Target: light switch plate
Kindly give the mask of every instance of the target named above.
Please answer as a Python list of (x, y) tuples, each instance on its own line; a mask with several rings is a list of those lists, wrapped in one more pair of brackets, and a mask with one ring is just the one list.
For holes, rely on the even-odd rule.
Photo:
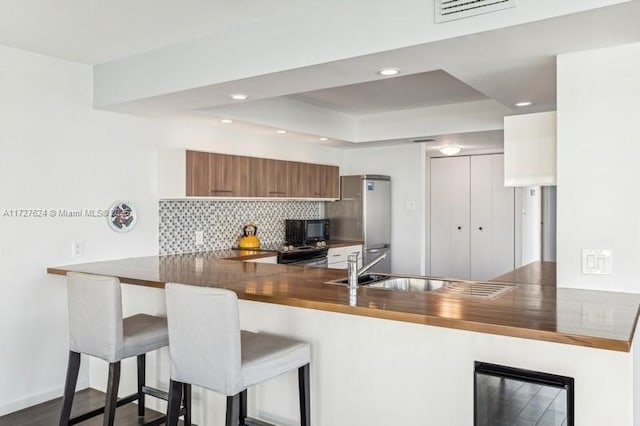
[(582, 273), (586, 275), (612, 275), (612, 251), (604, 249), (582, 249)]
[(412, 200), (410, 201), (406, 201), (405, 204), (405, 210), (408, 211), (415, 211), (416, 209), (416, 202)]

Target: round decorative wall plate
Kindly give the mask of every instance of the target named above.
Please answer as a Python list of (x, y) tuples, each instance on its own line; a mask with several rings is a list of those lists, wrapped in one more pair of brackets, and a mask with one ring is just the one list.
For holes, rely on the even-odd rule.
[(136, 209), (129, 201), (121, 201), (123, 200), (114, 202), (109, 210), (108, 218), (108, 223), (113, 230), (117, 232), (128, 232), (135, 226), (138, 216)]

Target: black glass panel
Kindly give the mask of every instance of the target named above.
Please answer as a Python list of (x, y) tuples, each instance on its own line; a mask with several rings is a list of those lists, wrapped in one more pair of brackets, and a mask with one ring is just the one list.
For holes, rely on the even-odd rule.
[(573, 379), (571, 378), (477, 362), (475, 380), (475, 426), (527, 426), (531, 425), (542, 426), (573, 426)]

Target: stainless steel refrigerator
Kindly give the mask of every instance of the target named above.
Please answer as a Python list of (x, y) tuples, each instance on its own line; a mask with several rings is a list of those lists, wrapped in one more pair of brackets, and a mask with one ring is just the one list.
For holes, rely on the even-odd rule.
[(377, 175), (356, 175), (352, 176), (341, 176), (340, 195), (340, 201), (328, 202), (326, 208), (327, 216), (331, 221), (330, 235), (332, 239), (351, 240), (363, 240), (363, 261), (365, 265), (382, 253), (387, 252), (386, 258), (370, 270), (377, 272), (391, 272), (391, 182), (389, 176)]

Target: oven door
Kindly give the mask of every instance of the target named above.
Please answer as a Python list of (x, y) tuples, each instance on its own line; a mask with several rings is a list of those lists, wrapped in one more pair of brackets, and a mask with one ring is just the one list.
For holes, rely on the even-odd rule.
[(311, 259), (301, 262), (306, 266), (312, 267), (327, 268), (328, 266), (328, 259), (325, 255), (325, 257), (313, 259)]
[(328, 266), (328, 259), (325, 255), (324, 257), (320, 257), (308, 259), (298, 260), (287, 264), (291, 265), (295, 265), (312, 267), (327, 268)]

